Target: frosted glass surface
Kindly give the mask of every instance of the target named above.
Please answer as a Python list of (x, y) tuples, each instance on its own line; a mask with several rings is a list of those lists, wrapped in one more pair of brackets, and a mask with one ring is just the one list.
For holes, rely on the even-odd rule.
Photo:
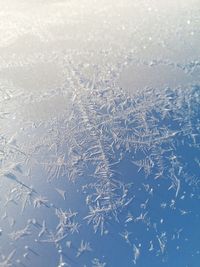
[(0, 267), (133, 267), (199, 267), (200, 257), (200, 88), (200, 2), (196, 0), (115, 0), (72, 0), (0, 0)]

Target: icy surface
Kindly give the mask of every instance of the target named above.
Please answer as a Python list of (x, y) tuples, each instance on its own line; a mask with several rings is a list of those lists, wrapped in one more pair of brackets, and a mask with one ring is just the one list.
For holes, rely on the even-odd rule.
[(200, 202), (200, 57), (200, 1), (128, 0), (106, 1), (84, 0), (80, 1), (61, 0), (43, 1), (6, 0), (0, 2), (0, 219), (0, 267), (20, 266), (35, 267), (60, 267), (64, 266), (79, 267), (128, 267), (132, 266), (177, 267), (198, 267), (200, 260)]

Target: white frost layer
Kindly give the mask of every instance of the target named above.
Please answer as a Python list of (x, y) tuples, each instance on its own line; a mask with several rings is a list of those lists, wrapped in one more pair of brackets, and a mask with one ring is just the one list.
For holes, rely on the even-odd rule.
[(154, 88), (162, 89), (167, 87), (172, 88), (180, 87), (185, 88), (191, 84), (197, 84), (198, 82), (191, 74), (187, 73), (182, 69), (178, 67), (167, 65), (151, 65), (153, 66), (142, 64), (138, 64), (129, 67), (124, 70), (121, 75), (120, 80), (120, 86), (131, 95), (137, 91), (147, 87)]

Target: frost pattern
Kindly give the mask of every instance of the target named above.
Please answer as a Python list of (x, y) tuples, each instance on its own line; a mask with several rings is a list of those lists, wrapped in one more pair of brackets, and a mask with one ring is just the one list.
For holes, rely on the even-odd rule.
[[(0, 28), (8, 27), (0, 44), (7, 57), (1, 56), (0, 71), (0, 179), (0, 215), (1, 229), (0, 266), (80, 266), (89, 267), (122, 266), (123, 258), (115, 252), (116, 258), (109, 254), (106, 246), (126, 251), (127, 267), (139, 264), (145, 258), (164, 263), (171, 258), (170, 246), (178, 253), (195, 237), (184, 226), (184, 222), (195, 222), (194, 228), (199, 224), (199, 211), (191, 209), (199, 204), (200, 132), (200, 86), (197, 78), (199, 71), (199, 60), (191, 60), (184, 62), (167, 52), (172, 50), (173, 45), (169, 37), (175, 30), (172, 25), (176, 25), (176, 39), (184, 52), (186, 33), (193, 37), (191, 22), (180, 28), (187, 12), (187, 5), (182, 7), (178, 23), (166, 25), (167, 33), (163, 33), (163, 41), (158, 38), (163, 31), (162, 27), (156, 31), (154, 23), (150, 31), (146, 30), (146, 16), (141, 16), (140, 4), (147, 12), (153, 12), (158, 21), (166, 18), (165, 12), (156, 1), (152, 1), (153, 11), (149, 1), (117, 1), (114, 8), (111, 1), (94, 4), (91, 0), (83, 3), (58, 1), (33, 4), (34, 16), (30, 4), (20, 1), (19, 7), (15, 2), (7, 7), (0, 15), (5, 23)], [(160, 70), (166, 67), (185, 74), (190, 83), (175, 86), (171, 83), (153, 87), (150, 83), (138, 89), (132, 85), (131, 92), (120, 84), (121, 75), (133, 66), (142, 66), (150, 70), (156, 66)], [(123, 10), (129, 18), (131, 9), (137, 10), (142, 21), (131, 19), (119, 18)], [(97, 24), (89, 30), (86, 18), (94, 18), (95, 13), (102, 25)], [(195, 8), (189, 7), (196, 24), (192, 27), (197, 31), (199, 15)], [(160, 49), (166, 48), (160, 60), (154, 51), (153, 46)], [(29, 45), (34, 46), (38, 41), (41, 46), (30, 53)], [(75, 27), (82, 21), (84, 34)], [(152, 36), (148, 36), (149, 46), (146, 50), (147, 34), (152, 31)], [(192, 248), (192, 253), (198, 258), (198, 249)], [(134, 45), (129, 43), (132, 38), (139, 42)], [(160, 17), (156, 15), (156, 5), (160, 12)], [(152, 53), (144, 52), (152, 47)], [(69, 34), (60, 35), (59, 30)], [(66, 13), (66, 6), (72, 11)], [(105, 41), (100, 38), (105, 33)], [(111, 28), (115, 29), (113, 33), (109, 32)], [(112, 9), (113, 18), (109, 15)], [(14, 55), (12, 49), (18, 51)], [(46, 72), (49, 76), (45, 81)]]

